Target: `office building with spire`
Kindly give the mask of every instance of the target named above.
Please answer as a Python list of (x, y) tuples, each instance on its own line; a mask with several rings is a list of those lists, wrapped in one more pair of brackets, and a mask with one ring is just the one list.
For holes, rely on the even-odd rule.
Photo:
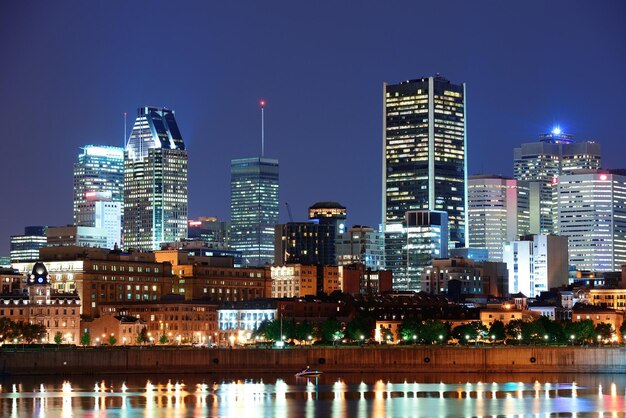
[(143, 107), (138, 109), (138, 113), (125, 150), (124, 171), (124, 245), (125, 249), (146, 250), (158, 250), (161, 243), (179, 241), (187, 238), (188, 206), (188, 154), (173, 111), (165, 108)]
[(279, 160), (264, 157), (265, 144), (264, 131), (264, 108), (266, 104), (265, 99), (259, 102), (261, 113), (261, 157), (235, 159), (231, 160), (231, 193), (230, 197), (231, 221), (230, 243), (231, 247), (242, 252), (244, 266), (261, 266), (274, 263), (274, 248), (275, 226), (278, 222), (279, 214)]
[[(396, 84), (384, 84), (383, 122), (382, 218), (385, 234), (385, 260), (387, 269), (393, 270), (394, 290), (419, 290), (421, 282), (421, 272), (426, 265), (414, 263), (430, 260), (434, 247), (440, 247), (440, 242), (447, 242), (452, 247), (465, 247), (467, 238), (467, 204), (466, 127), (465, 84), (458, 85), (438, 76), (406, 81)], [(447, 219), (447, 228), (437, 229), (450, 237), (435, 236), (429, 228), (417, 228), (419, 222), (409, 226), (407, 212), (420, 211), (420, 220)], [(427, 245), (421, 240), (420, 233), (428, 235), (435, 241)], [(422, 257), (414, 252), (425, 251), (427, 246), (429, 255)], [(430, 216), (422, 211), (431, 211)], [(447, 212), (443, 217), (440, 212)]]

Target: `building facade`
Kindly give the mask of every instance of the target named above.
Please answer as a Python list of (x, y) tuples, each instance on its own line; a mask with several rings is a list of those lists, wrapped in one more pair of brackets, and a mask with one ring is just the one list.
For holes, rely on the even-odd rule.
[(393, 271), (394, 287), (400, 290), (419, 290), (419, 280), (407, 280), (407, 264), (402, 261), (402, 246), (407, 240), (403, 224), (406, 211), (425, 210), (447, 212), (450, 246), (465, 247), (467, 242), (467, 207), (466, 126), (465, 85), (456, 85), (439, 76), (384, 85), (383, 170), (383, 221), (385, 233), (385, 255), (387, 267)]
[(50, 277), (45, 265), (36, 261), (24, 276), (26, 287), (19, 290), (14, 290), (10, 293), (0, 293), (0, 317), (7, 318), (13, 321), (43, 325), (46, 329), (46, 335), (42, 342), (53, 343), (58, 333), (63, 343), (70, 344), (77, 344), (80, 340), (80, 322), (81, 300), (76, 292), (58, 292), (51, 286)]
[(520, 236), (528, 234), (529, 226), (529, 215), (528, 188), (524, 183), (513, 179), (495, 175), (479, 175), (468, 177), (469, 245), (473, 248), (488, 248), (490, 261), (502, 261), (502, 250), (504, 242), (517, 240)]
[(516, 241), (508, 242), (504, 245), (503, 260), (507, 265), (509, 276), (509, 294), (522, 293), (529, 298), (539, 296), (542, 291), (547, 291), (555, 287), (568, 286), (568, 241), (567, 237), (551, 235), (527, 235)]
[(231, 161), (231, 247), (242, 252), (245, 266), (261, 266), (274, 263), (274, 227), (278, 223), (279, 209), (279, 167), (278, 160), (260, 157), (254, 158), (236, 159)]
[(384, 233), (366, 226), (356, 225), (351, 227), (345, 232), (338, 234), (336, 241), (336, 251), (337, 265), (342, 266), (349, 265), (355, 263), (361, 263), (367, 268), (374, 270), (380, 270), (385, 268), (384, 249)]
[[(125, 253), (103, 249), (83, 247), (46, 247), (41, 250), (41, 259), (46, 265), (50, 277), (49, 281), (53, 290), (65, 293), (77, 293), (81, 301), (81, 312), (83, 319), (93, 318), (97, 313), (97, 309), (100, 303), (109, 302), (153, 301), (158, 300), (164, 295), (172, 292), (173, 277), (171, 264), (156, 262), (153, 253)], [(15, 263), (14, 267), (24, 275), (33, 269), (34, 263)]]
[(138, 109), (138, 114), (125, 150), (124, 171), (124, 247), (128, 249), (141, 250), (158, 250), (162, 242), (171, 242), (187, 238), (188, 196), (188, 174), (187, 170), (188, 154), (172, 110), (160, 108), (145, 107)]
[(122, 243), (122, 210), (123, 202), (116, 202), (107, 197), (99, 197), (96, 193), (95, 197), (88, 195), (86, 201), (79, 204), (79, 211), (77, 215), (76, 225), (83, 227), (94, 227), (104, 230), (106, 237), (106, 248), (113, 249), (116, 245), (120, 247)]
[(626, 264), (626, 170), (590, 170), (560, 176), (554, 186), (556, 226), (559, 235), (569, 237), (569, 262), (579, 270), (588, 270), (594, 272), (620, 271), (622, 265)]

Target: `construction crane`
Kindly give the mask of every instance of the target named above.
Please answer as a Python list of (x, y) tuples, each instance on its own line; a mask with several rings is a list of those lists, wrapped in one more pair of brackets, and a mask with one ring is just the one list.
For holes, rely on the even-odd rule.
[(285, 202), (286, 207), (288, 212), (289, 220), (291, 222), (293, 222), (293, 219), (291, 210), (290, 206), (288, 202)]

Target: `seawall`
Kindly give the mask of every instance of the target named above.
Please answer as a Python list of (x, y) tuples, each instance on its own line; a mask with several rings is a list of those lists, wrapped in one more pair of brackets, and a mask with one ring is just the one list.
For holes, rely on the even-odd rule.
[(466, 372), (470, 373), (509, 372), (626, 373), (626, 348), (552, 347), (414, 347), (407, 348), (387, 347), (265, 349), (209, 349), (129, 347), (125, 348), (93, 348), (85, 349), (0, 352), (0, 372), (16, 375), (39, 374), (61, 374), (66, 375), (116, 373), (176, 373), (270, 372), (291, 372), (306, 366), (328, 372)]

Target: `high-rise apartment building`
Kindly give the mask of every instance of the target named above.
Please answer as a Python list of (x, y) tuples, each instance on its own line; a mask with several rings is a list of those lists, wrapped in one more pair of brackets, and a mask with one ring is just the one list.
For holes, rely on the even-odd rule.
[(188, 154), (172, 110), (162, 108), (144, 107), (138, 109), (138, 114), (126, 147), (124, 169), (124, 247), (128, 249), (147, 250), (155, 250), (160, 248), (162, 242), (173, 242), (187, 238), (188, 194), (188, 179), (187, 170)]
[(622, 265), (626, 264), (626, 170), (589, 170), (560, 176), (554, 185), (555, 193), (556, 228), (559, 234), (569, 238), (569, 262), (579, 270), (598, 272), (620, 271)]
[(471, 248), (487, 248), (490, 261), (501, 261), (504, 242), (517, 240), (519, 236), (528, 234), (529, 224), (528, 188), (526, 183), (502, 176), (492, 175), (478, 175), (468, 177), (469, 244)]
[(237, 250), (242, 251), (245, 266), (262, 266), (266, 264), (272, 264), (274, 259), (274, 227), (278, 223), (279, 209), (279, 167), (278, 160), (261, 157), (237, 159), (231, 160), (231, 246)]
[(407, 267), (420, 269), (425, 266), (409, 266), (405, 264), (407, 255), (401, 252), (407, 241), (406, 225), (403, 225), (407, 211), (445, 211), (447, 215), (450, 247), (467, 246), (467, 207), (466, 184), (467, 177), (466, 154), (466, 129), (465, 84), (457, 85), (439, 76), (384, 85), (383, 150), (383, 220), (385, 231), (385, 255), (387, 268), (393, 271), (395, 289), (419, 290), (420, 282), (419, 275), (410, 280), (407, 275)]
[[(73, 179), (73, 216), (74, 224), (82, 226), (97, 227), (95, 223), (95, 209), (93, 202), (101, 200), (120, 203), (120, 209), (124, 199), (123, 193), (124, 177), (124, 151), (122, 147), (87, 145), (82, 148), (83, 152), (78, 157), (78, 161), (74, 164)], [(120, 228), (118, 235), (122, 232)]]
[(529, 207), (530, 213), (529, 232), (533, 234), (550, 234), (555, 233), (552, 188), (554, 180), (562, 175), (572, 173), (578, 170), (599, 169), (601, 162), (601, 145), (592, 141), (576, 143), (573, 140), (573, 135), (563, 133), (560, 128), (554, 128), (551, 133), (540, 135), (540, 142), (525, 143), (514, 149), (514, 175), (517, 180), (529, 182)]

